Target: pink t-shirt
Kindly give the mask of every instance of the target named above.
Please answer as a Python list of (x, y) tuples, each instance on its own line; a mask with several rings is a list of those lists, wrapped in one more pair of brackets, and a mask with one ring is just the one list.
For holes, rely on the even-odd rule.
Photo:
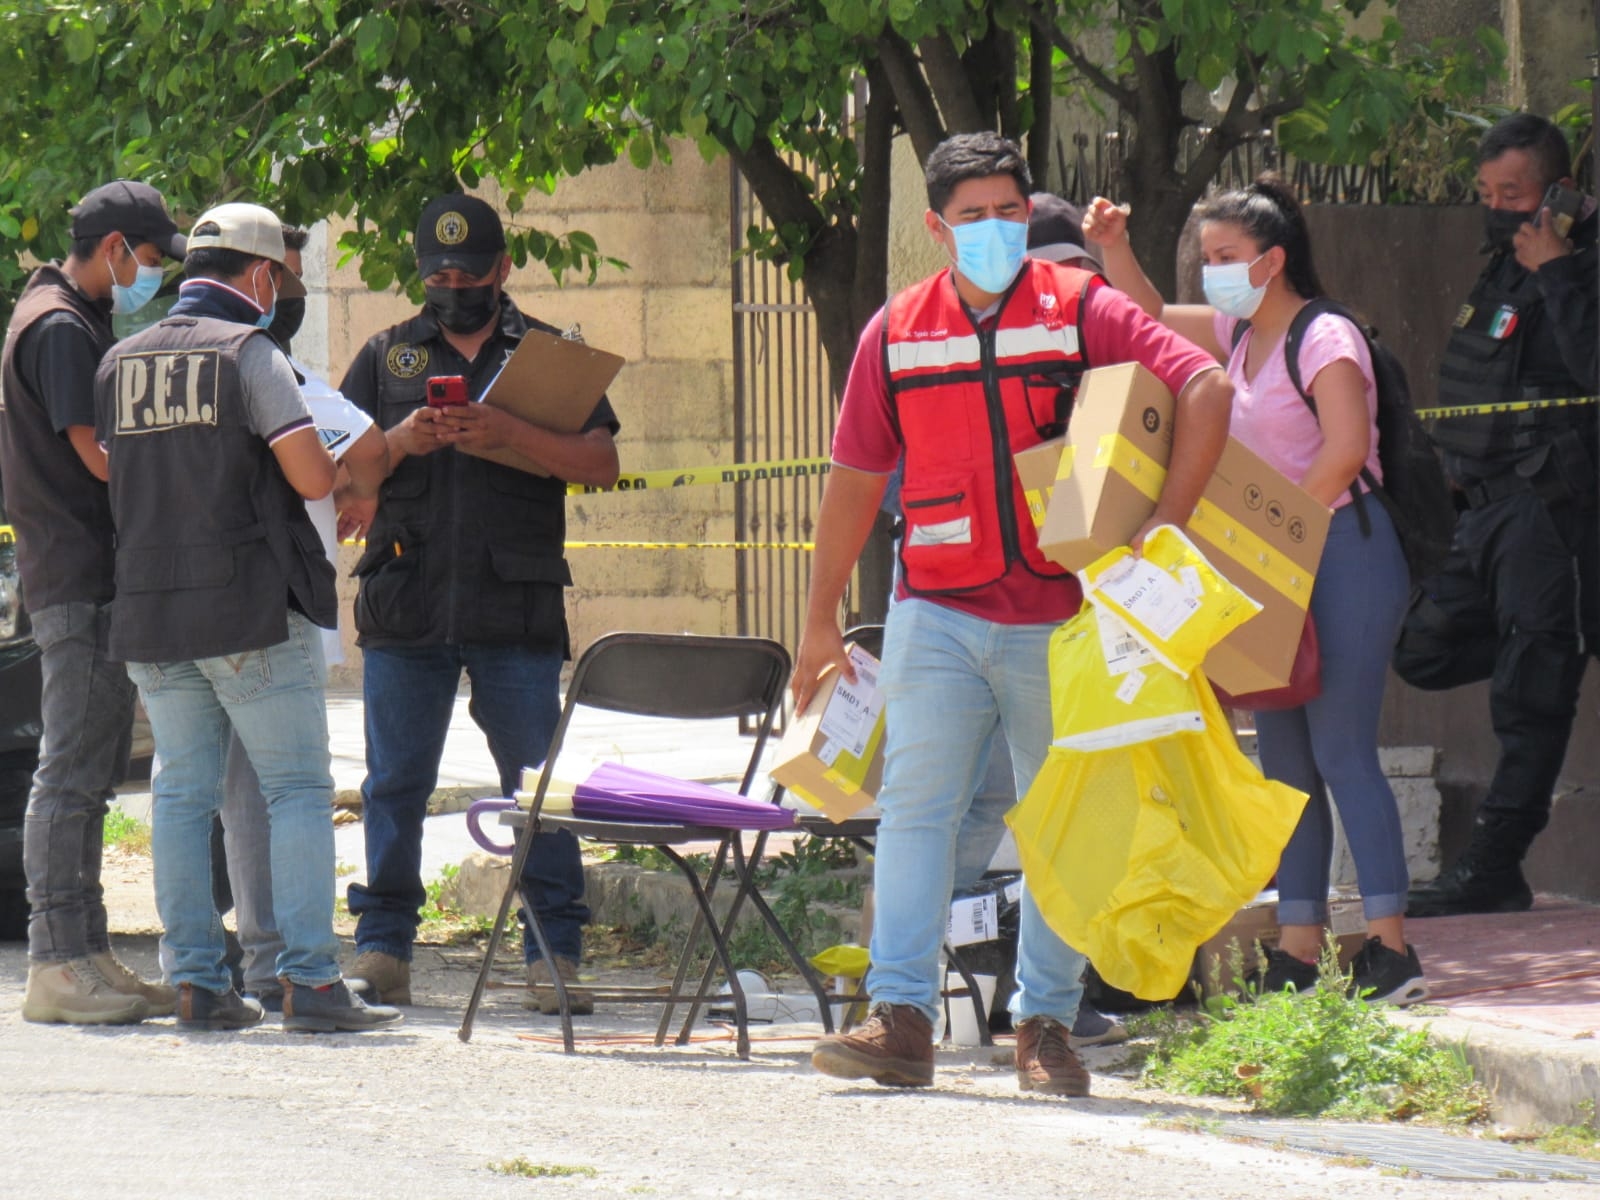
[[(1245, 357), (1255, 331), (1252, 327), (1241, 337), (1226, 366), (1235, 389), (1230, 434), (1298, 485), (1325, 443), (1318, 419), (1293, 386), (1284, 355), (1285, 337), (1280, 337), (1252, 380), (1245, 379)], [(1314, 388), (1317, 375), (1330, 364), (1343, 359), (1353, 361), (1364, 377), (1371, 442), (1366, 467), (1381, 482), (1376, 423), (1377, 398), (1369, 350), (1360, 332), (1345, 318), (1326, 312), (1312, 320), (1300, 346), (1300, 375), (1308, 391)], [(1230, 347), (1238, 320), (1217, 312), (1213, 323), (1219, 345)], [(1347, 490), (1332, 505), (1336, 509), (1352, 502)]]
[[(1122, 293), (1107, 286), (1092, 290), (1080, 322), (1085, 356), (1090, 366), (1139, 362), (1157, 376), (1177, 396), (1195, 376), (1218, 365), (1211, 356), (1150, 318)], [(833, 441), (832, 461), (838, 465), (874, 474), (889, 474), (903, 455), (898, 428), (893, 418), (882, 358), (883, 312), (880, 308), (863, 329), (852, 364)], [(1003, 624), (1050, 623), (1067, 619), (1077, 611), (1081, 598), (1077, 580), (1070, 575), (1051, 579), (1038, 578), (1018, 563), (998, 582), (962, 595), (937, 597), (940, 604)], [(944, 286), (951, 286), (947, 270)]]

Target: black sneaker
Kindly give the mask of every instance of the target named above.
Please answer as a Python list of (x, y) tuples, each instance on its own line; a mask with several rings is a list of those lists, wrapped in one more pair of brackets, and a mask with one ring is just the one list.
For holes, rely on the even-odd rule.
[(1416, 1003), (1426, 998), (1429, 991), (1419, 959), (1413, 946), (1407, 944), (1406, 953), (1402, 954), (1384, 945), (1379, 937), (1368, 938), (1352, 962), (1349, 995), (1364, 998), (1370, 1002), (1404, 1006)]
[(247, 997), (252, 997), (260, 1003), (265, 1012), (271, 1014), (280, 1014), (283, 1010), (284, 988), (275, 980), (252, 987), (245, 993)]
[(1518, 864), (1485, 865), (1468, 854), (1433, 881), (1415, 887), (1408, 893), (1406, 917), (1421, 918), (1476, 913), (1503, 913), (1527, 911), (1532, 906), (1533, 895)]
[(262, 1006), (256, 1001), (242, 996), (231, 987), (224, 993), (219, 994), (192, 984), (179, 984), (176, 1011), (178, 1028), (195, 1031), (229, 1031), (247, 1028), (260, 1023), (264, 1014)]
[(298, 984), (286, 977), (280, 977), (283, 988), (283, 1027), (286, 1031), (307, 1032), (364, 1031), (398, 1025), (405, 1018), (396, 1008), (378, 1005), (369, 1005), (353, 994), (343, 978), (321, 988)]
[(1315, 990), (1319, 975), (1318, 963), (1304, 961), (1280, 949), (1272, 948), (1266, 950), (1266, 962), (1264, 970), (1259, 970), (1252, 975), (1250, 983), (1256, 995), (1278, 994), (1288, 988), (1297, 993)]

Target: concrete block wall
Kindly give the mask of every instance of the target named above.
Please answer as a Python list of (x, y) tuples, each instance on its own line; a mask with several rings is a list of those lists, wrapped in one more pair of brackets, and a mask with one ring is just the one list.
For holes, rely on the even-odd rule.
[[(728, 164), (704, 162), (691, 144), (675, 145), (673, 162), (642, 171), (621, 163), (563, 181), (552, 196), (529, 195), (522, 212), (506, 222), (560, 234), (581, 230), (594, 236), (602, 254), (628, 262), (627, 271), (604, 266), (593, 284), (572, 275), (559, 287), (541, 264), (512, 270), (507, 291), (527, 312), (559, 326), (580, 322), (586, 341), (624, 356), (626, 363), (609, 393), (623, 426), (618, 441), (624, 472), (732, 462), (733, 394)], [(576, 585), (567, 594), (574, 653), (606, 631), (623, 628), (710, 633), (735, 632), (733, 553), (676, 549), (574, 549), (568, 553)], [(373, 293), (360, 281), (357, 261), (339, 265), (339, 225), (320, 226), (307, 255), (308, 319), (296, 352), (336, 383), (368, 336), (416, 311), (399, 292)], [(568, 537), (574, 541), (692, 542), (733, 539), (734, 488), (701, 486), (656, 493), (602, 494), (568, 498)], [(346, 663), (332, 672), (334, 686), (356, 686), (361, 662), (348, 628)], [(349, 575), (360, 549), (346, 545), (340, 553), (341, 600), (347, 617), (355, 595)], [(497, 193), (487, 188), (480, 193), (493, 204)]]

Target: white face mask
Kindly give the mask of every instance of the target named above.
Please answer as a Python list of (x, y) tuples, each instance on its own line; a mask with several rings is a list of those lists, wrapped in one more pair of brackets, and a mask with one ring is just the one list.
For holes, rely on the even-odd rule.
[(1264, 252), (1250, 263), (1233, 263), (1204, 266), (1202, 272), (1203, 290), (1208, 303), (1224, 315), (1243, 320), (1250, 320), (1267, 292), (1267, 283), (1257, 286), (1250, 284), (1249, 270), (1266, 256)]

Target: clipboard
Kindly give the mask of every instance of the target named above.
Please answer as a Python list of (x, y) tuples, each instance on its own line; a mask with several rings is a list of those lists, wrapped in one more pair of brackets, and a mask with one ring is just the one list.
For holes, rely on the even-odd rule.
[[(562, 433), (577, 433), (585, 424), (625, 361), (622, 357), (567, 338), (530, 328), (523, 336), (515, 351), (491, 380), (478, 400), (504, 410), (534, 425)], [(508, 449), (473, 451), (463, 451), (541, 477), (550, 473), (527, 457)]]

